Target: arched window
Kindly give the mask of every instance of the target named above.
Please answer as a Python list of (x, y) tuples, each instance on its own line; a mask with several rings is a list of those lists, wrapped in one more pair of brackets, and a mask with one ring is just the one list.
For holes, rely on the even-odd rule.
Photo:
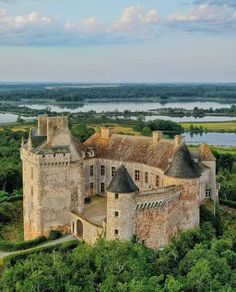
[(82, 237), (83, 237), (83, 225), (81, 221), (82, 220), (77, 219), (77, 236)]

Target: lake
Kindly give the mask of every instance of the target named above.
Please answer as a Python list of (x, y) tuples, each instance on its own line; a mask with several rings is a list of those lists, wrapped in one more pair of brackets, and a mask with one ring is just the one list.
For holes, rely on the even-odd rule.
[[(212, 116), (196, 117), (190, 116), (178, 117), (162, 116), (154, 115), (152, 116), (145, 116), (145, 121), (152, 121), (158, 119), (166, 120), (170, 120), (178, 123), (183, 122), (221, 122), (232, 121), (236, 121), (236, 117), (235, 116), (233, 117), (225, 116), (227, 117), (221, 116)], [(139, 117), (135, 116), (132, 116), (131, 119), (135, 120)], [(123, 116), (119, 116), (119, 118), (124, 118)]]
[(207, 133), (197, 134), (184, 133), (186, 143), (195, 145), (205, 143), (215, 146), (236, 146), (236, 133), (222, 133), (211, 132)]
[(164, 108), (183, 108), (189, 110), (193, 109), (195, 107), (206, 109), (210, 109), (211, 108), (216, 109), (224, 107), (225, 108), (230, 108), (232, 104), (223, 104), (216, 102), (172, 102), (163, 104), (159, 102), (123, 102), (85, 102), (84, 104), (78, 103), (57, 104), (43, 103), (38, 103), (36, 100), (35, 103), (25, 103), (20, 106), (25, 106), (34, 109), (45, 109), (50, 106), (51, 110), (59, 113), (67, 111), (72, 113), (83, 112), (95, 111), (99, 113), (110, 111), (110, 112), (114, 111), (118, 111), (122, 112), (126, 110), (135, 111), (146, 111), (159, 109)]
[[(18, 115), (7, 113), (0, 113), (0, 124), (8, 123), (12, 123), (17, 121)], [(33, 117), (21, 117), (25, 120), (29, 119), (33, 119)]]

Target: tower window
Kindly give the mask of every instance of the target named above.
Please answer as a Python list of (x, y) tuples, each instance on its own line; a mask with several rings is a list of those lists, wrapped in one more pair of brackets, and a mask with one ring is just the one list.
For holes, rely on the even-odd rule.
[(119, 194), (117, 193), (115, 193), (115, 199), (118, 199), (119, 198)]
[(119, 212), (117, 211), (115, 211), (115, 217), (119, 217)]
[(148, 172), (145, 172), (145, 183), (148, 183)]
[(135, 170), (135, 181), (140, 181), (140, 171), (139, 170)]
[(92, 164), (90, 167), (90, 176), (93, 176), (94, 174), (94, 168)]
[(105, 166), (103, 165), (101, 165), (101, 175), (104, 176), (105, 174)]
[(103, 182), (101, 182), (101, 193), (105, 193), (105, 183)]
[(158, 187), (160, 186), (160, 178), (157, 174), (156, 177), (156, 179), (155, 186)]
[(111, 169), (111, 173), (112, 177), (114, 176), (116, 171), (116, 167), (112, 167)]
[(206, 189), (206, 197), (209, 198), (211, 197), (211, 189)]
[(117, 229), (115, 229), (114, 232), (115, 235), (119, 235), (119, 230)]
[(31, 195), (32, 197), (34, 193), (33, 189), (33, 186), (31, 186)]

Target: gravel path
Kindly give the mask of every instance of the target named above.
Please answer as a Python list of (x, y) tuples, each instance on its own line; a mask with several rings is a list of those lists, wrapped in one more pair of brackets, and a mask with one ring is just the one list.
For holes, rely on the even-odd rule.
[[(50, 246), (56, 245), (56, 244), (77, 239), (75, 236), (71, 235), (68, 235), (64, 236), (60, 238), (53, 241), (46, 242), (42, 244), (38, 245), (33, 248), (27, 249), (23, 251), (32, 250), (39, 247)], [(13, 254), (18, 252), (20, 251), (6, 252), (0, 251), (0, 259), (2, 259), (7, 256), (11, 254)]]

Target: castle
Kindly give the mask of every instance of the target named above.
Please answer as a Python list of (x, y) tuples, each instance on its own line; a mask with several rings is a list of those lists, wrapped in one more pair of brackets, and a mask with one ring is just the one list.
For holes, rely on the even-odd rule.
[(74, 138), (69, 130), (67, 117), (49, 117), (45, 115), (38, 117), (38, 130), (30, 130), (28, 141), (22, 141), (21, 152), (21, 158), (23, 163), (24, 223), (24, 236), (26, 240), (33, 239), (41, 235), (48, 235), (50, 231), (56, 229), (71, 233), (87, 242), (93, 244), (99, 236), (108, 239), (130, 240), (134, 235), (149, 248), (157, 249), (167, 244), (173, 236), (184, 230), (199, 226), (199, 205), (206, 197), (215, 201), (218, 197), (218, 187), (216, 183), (216, 160), (209, 147), (205, 144), (200, 146), (198, 152), (190, 153), (182, 136), (177, 136), (172, 140), (163, 139), (162, 132), (153, 132), (153, 137), (141, 137), (113, 134), (110, 128), (103, 128), (100, 133), (96, 133), (83, 143)]

